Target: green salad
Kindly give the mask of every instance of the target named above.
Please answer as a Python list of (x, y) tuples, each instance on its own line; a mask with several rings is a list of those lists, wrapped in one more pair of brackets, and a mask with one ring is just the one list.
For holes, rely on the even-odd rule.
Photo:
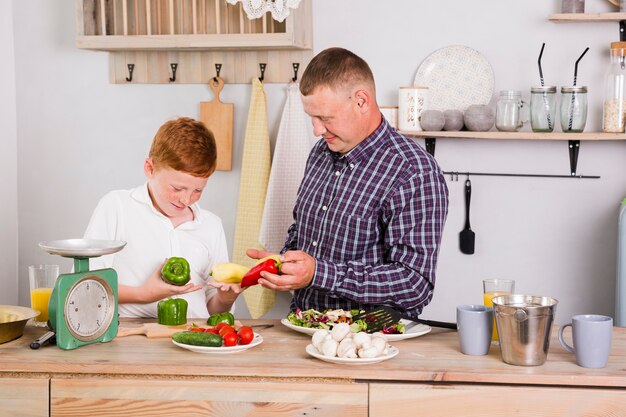
[[(302, 327), (318, 329), (331, 329), (335, 324), (342, 323), (348, 323), (352, 332), (367, 331), (367, 322), (363, 320), (353, 320), (354, 316), (364, 311), (358, 310), (329, 309), (322, 311), (312, 309), (304, 310), (298, 309), (288, 314), (287, 319), (291, 324)], [(382, 330), (383, 333), (393, 334), (404, 333), (405, 327), (400, 321)]]

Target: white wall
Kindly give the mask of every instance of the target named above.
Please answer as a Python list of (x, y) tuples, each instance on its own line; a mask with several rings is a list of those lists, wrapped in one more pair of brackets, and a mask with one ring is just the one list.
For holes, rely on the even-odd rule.
[(0, 211), (0, 263), (3, 267), (0, 276), (0, 304), (15, 304), (18, 296), (18, 258), (17, 173), (17, 144), (16, 97), (15, 85), (13, 35), (12, 3), (7, 0), (0, 0), (0, 54), (3, 58), (3, 62), (0, 66), (0, 125), (2, 129), (0, 135), (0, 144), (2, 148), (0, 156), (0, 196), (4, 196)]
[[(69, 268), (69, 261), (51, 257), (37, 248), (38, 241), (80, 236), (99, 197), (111, 189), (132, 187), (143, 181), (141, 166), (154, 132), (165, 119), (179, 115), (198, 116), (198, 103), (213, 97), (206, 85), (109, 85), (107, 53), (78, 50), (74, 46), (74, 2), (13, 1), (17, 99), (18, 193), (9, 193), (9, 199), (19, 203), (19, 256), (20, 304), (28, 305), (26, 265), (37, 262), (59, 262)], [(626, 196), (626, 142), (582, 142), (578, 173), (603, 176), (598, 180), (473, 177), (472, 227), (476, 233), (476, 255), (463, 255), (458, 248), (458, 233), (463, 227), (463, 182), (450, 182), (450, 210), (441, 252), (435, 298), (423, 315), (431, 319), (452, 320), (456, 304), (482, 302), (481, 279), (489, 277), (515, 278), (518, 292), (552, 296), (559, 300), (557, 322), (563, 322), (575, 312), (613, 314), (614, 300), (617, 214), (620, 200)], [(495, 72), (495, 91), (518, 88), (528, 100), (530, 86), (539, 84), (536, 61), (542, 42), (547, 42), (542, 64), (547, 83), (560, 86), (572, 83), (574, 63), (587, 45), (591, 48), (579, 65), (578, 85), (588, 85), (590, 109), (587, 131), (600, 131), (603, 73), (608, 60), (609, 43), (618, 39), (618, 23), (556, 24), (548, 21), (548, 15), (559, 11), (560, 0), (467, 0), (431, 1), (317, 0), (313, 1), (314, 51), (337, 45), (351, 49), (369, 62), (377, 80), (380, 105), (395, 105), (398, 87), (412, 84), (417, 67), (435, 49), (460, 43), (479, 50), (490, 62)], [(464, 171), (568, 174), (569, 164), (566, 142), (451, 140), (438, 140), (435, 154), (444, 170)], [(232, 172), (218, 172), (212, 177), (201, 203), (224, 219), (230, 250), (233, 238), (242, 145), (250, 89), (248, 85), (227, 85), (222, 92), (222, 101), (235, 103), (234, 167)], [(284, 100), (284, 84), (266, 85), (271, 133), (275, 135)], [(609, 2), (587, 1), (588, 12), (612, 10)], [(269, 316), (285, 316), (287, 296)], [(0, 45), (4, 50), (11, 41), (2, 35)]]

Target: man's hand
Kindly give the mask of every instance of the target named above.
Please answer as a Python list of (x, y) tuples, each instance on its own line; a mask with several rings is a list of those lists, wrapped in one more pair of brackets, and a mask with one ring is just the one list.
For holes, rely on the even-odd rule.
[[(259, 284), (267, 288), (279, 291), (288, 291), (306, 287), (311, 283), (316, 269), (316, 259), (302, 251), (287, 251), (281, 257), (281, 275), (274, 274), (267, 272), (261, 272), (261, 279), (259, 279)], [(267, 252), (257, 251), (260, 255)], [(248, 250), (248, 256), (252, 257), (249, 252), (253, 250)]]
[(274, 255), (274, 253), (255, 249), (249, 249), (246, 251), (246, 255), (251, 258), (259, 260), (271, 255)]

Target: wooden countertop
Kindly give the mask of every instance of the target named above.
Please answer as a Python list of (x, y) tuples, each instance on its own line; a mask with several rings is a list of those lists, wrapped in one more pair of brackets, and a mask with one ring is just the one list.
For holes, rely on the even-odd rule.
[[(87, 377), (91, 376), (124, 377), (209, 378), (330, 379), (408, 382), (456, 382), (582, 386), (626, 387), (626, 328), (614, 328), (612, 350), (607, 367), (600, 369), (588, 369), (577, 366), (573, 355), (565, 351), (557, 341), (557, 326), (552, 329), (550, 350), (545, 365), (533, 367), (513, 366), (502, 362), (498, 345), (493, 344), (487, 356), (466, 356), (459, 352), (456, 331), (435, 328), (427, 335), (392, 343), (401, 351), (398, 356), (382, 363), (358, 366), (350, 366), (327, 363), (309, 356), (305, 351), (305, 346), (310, 343), (310, 336), (295, 332), (285, 327), (277, 320), (243, 321), (245, 325), (272, 323), (273, 328), (257, 330), (264, 338), (263, 344), (242, 352), (222, 355), (194, 353), (175, 346), (169, 338), (149, 339), (144, 336), (130, 336), (116, 339), (111, 342), (86, 346), (67, 352), (50, 345), (33, 351), (28, 347), (32, 340), (44, 333), (44, 329), (27, 326), (23, 338), (0, 345), (0, 376), (48, 374), (57, 377)], [(569, 329), (565, 337), (571, 341)]]

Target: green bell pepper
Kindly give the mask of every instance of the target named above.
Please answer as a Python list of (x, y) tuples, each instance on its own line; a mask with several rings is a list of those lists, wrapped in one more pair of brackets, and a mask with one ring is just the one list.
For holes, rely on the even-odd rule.
[(207, 324), (211, 326), (215, 326), (218, 324), (223, 322), (228, 324), (232, 326), (234, 323), (235, 319), (232, 313), (228, 312), (224, 312), (220, 313), (217, 313), (213, 314), (208, 318), (207, 323)]
[(179, 298), (170, 298), (159, 301), (157, 305), (157, 309), (158, 323), (164, 325), (179, 325), (186, 324), (187, 320), (187, 313), (188, 303), (185, 299)]
[(184, 285), (188, 283), (190, 279), (190, 266), (188, 262), (185, 258), (179, 257), (170, 257), (163, 267), (161, 273), (162, 277), (165, 281), (174, 285), (180, 286)]

